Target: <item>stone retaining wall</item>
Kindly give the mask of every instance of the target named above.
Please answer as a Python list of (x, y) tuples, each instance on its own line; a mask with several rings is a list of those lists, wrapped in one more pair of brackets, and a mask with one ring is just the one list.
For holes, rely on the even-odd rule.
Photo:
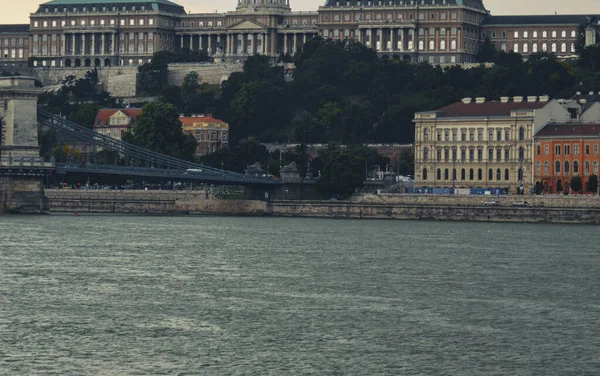
[[(197, 72), (201, 78), (201, 82), (213, 85), (219, 85), (228, 78), (231, 73), (242, 71), (244, 67), (240, 64), (228, 64), (218, 63), (212, 64), (190, 63), (178, 63), (174, 64), (170, 64), (168, 80), (170, 85), (181, 86), (184, 77), (189, 73), (193, 71)], [(100, 84), (114, 97), (135, 97), (138, 93), (138, 70), (137, 66), (119, 66), (117, 67), (98, 67), (98, 76)], [(68, 76), (74, 76), (79, 79), (84, 77), (87, 72), (94, 69), (93, 67), (82, 67), (60, 68), (55, 67), (51, 68), (34, 68), (35, 75), (39, 78), (45, 86), (50, 86), (57, 85)]]
[(34, 214), (43, 214), (49, 211), (48, 201), (44, 195), (44, 190), (41, 178), (30, 177), (0, 177), (0, 214), (9, 213)]
[[(269, 203), (249, 200), (222, 200), (214, 198), (203, 191), (142, 191), (78, 190), (47, 190), (45, 195), (49, 198), (51, 212), (60, 212), (141, 213), (191, 213), (221, 215), (270, 216), (365, 219), (438, 220), (513, 222), (578, 223), (600, 223), (600, 199), (596, 197), (543, 197), (517, 196), (494, 198), (487, 196), (474, 197), (456, 196), (374, 195), (358, 197), (353, 201), (277, 201)], [(512, 206), (513, 202), (525, 200), (534, 205), (524, 207)], [(500, 200), (501, 206), (488, 206), (484, 203), (492, 199)]]

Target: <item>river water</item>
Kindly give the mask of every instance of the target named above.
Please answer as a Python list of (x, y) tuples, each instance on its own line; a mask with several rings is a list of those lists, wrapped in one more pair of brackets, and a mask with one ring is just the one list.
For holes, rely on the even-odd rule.
[(0, 374), (15, 375), (594, 375), (600, 374), (600, 228), (596, 226), (540, 225), (391, 221), (366, 221), (258, 218), (99, 216), (0, 216)]

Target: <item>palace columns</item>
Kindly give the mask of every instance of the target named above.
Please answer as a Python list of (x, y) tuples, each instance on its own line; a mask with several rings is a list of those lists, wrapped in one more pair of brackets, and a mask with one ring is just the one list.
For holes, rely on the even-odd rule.
[(284, 46), (283, 55), (287, 54), (288, 50), (287, 38), (287, 34), (285, 33), (283, 34), (284, 42)]
[(295, 55), (297, 52), (297, 34), (295, 33), (292, 34), (293, 40), (293, 54)]
[(251, 44), (250, 55), (254, 55), (255, 51), (255, 35), (253, 32), (251, 35), (250, 33), (251, 40)]
[(102, 33), (101, 36), (101, 55), (105, 55), (105, 33)]
[(95, 33), (92, 33), (91, 38), (91, 55), (95, 55), (96, 53), (96, 43)]
[(207, 52), (209, 56), (213, 54), (212, 49), (212, 34), (208, 34)]
[(81, 55), (85, 55), (86, 53), (86, 42), (85, 33), (82, 33), (81, 36), (82, 45), (81, 51)]

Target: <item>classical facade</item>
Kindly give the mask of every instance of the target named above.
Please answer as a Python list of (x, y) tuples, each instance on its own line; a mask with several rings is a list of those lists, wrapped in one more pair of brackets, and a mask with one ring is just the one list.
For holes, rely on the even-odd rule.
[(49, 0), (30, 15), (30, 25), (0, 25), (1, 56), (0, 64), (25, 64), (30, 56), (36, 66), (88, 66), (137, 65), (148, 61), (154, 52), (181, 48), (206, 51), (209, 55), (230, 60), (241, 60), (252, 54), (262, 54), (275, 57), (281, 54), (295, 54), (309, 38), (319, 35), (324, 38), (357, 40), (374, 49), (382, 56), (441, 64), (476, 62), (481, 42), (488, 37), (498, 50), (513, 51), (526, 55), (547, 51), (562, 57), (573, 56), (582, 25), (588, 25), (588, 40), (595, 42), (598, 26), (583, 15), (513, 16), (492, 16), (481, 0), (327, 0), (316, 12), (296, 12), (291, 10), (290, 0), (239, 0), (236, 9), (225, 13), (190, 14), (180, 5), (168, 0)]
[(568, 120), (569, 112), (557, 101), (550, 101), (548, 97), (504, 97), (499, 101), (488, 101), (484, 98), (466, 98), (459, 102), (434, 111), (420, 112), (415, 115), (415, 188), (506, 188), (510, 193), (529, 192), (533, 183), (533, 136), (537, 129), (551, 119)]
[(128, 108), (126, 109), (102, 109), (98, 112), (93, 126), (93, 130), (99, 133), (116, 139), (121, 140), (123, 133), (130, 131), (134, 127), (136, 118), (141, 114), (142, 108)]
[(229, 125), (222, 120), (216, 119), (211, 116), (200, 115), (188, 117), (181, 116), (180, 119), (183, 125), (183, 133), (194, 135), (198, 144), (196, 155), (200, 156), (211, 154), (228, 146), (229, 136)]
[(582, 193), (588, 193), (587, 186), (590, 176), (599, 174), (600, 156), (600, 93), (591, 92), (586, 94), (577, 93), (572, 99), (560, 101), (562, 105), (567, 109), (570, 115), (568, 121), (558, 121), (552, 120), (539, 129), (534, 136), (535, 162), (534, 181), (540, 184), (544, 193), (553, 194), (570, 191), (570, 181), (575, 176), (580, 176), (583, 184)]

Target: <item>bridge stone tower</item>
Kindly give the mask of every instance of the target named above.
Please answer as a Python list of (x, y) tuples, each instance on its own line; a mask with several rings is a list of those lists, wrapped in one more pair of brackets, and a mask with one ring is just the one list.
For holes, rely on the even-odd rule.
[(41, 159), (39, 155), (37, 115), (37, 100), (41, 90), (35, 87), (35, 79), (31, 77), (0, 77), (0, 116), (2, 120), (0, 127), (0, 214), (4, 212), (35, 213), (43, 213), (48, 211), (48, 203), (44, 196), (43, 178), (44, 170), (50, 166)]
[(37, 120), (37, 100), (41, 90), (35, 87), (35, 79), (32, 77), (2, 77), (0, 80), (0, 116), (3, 120), (3, 130), (2, 141), (0, 145), (1, 160), (3, 165), (8, 163), (9, 155), (13, 160), (29, 159), (39, 159), (38, 133)]

